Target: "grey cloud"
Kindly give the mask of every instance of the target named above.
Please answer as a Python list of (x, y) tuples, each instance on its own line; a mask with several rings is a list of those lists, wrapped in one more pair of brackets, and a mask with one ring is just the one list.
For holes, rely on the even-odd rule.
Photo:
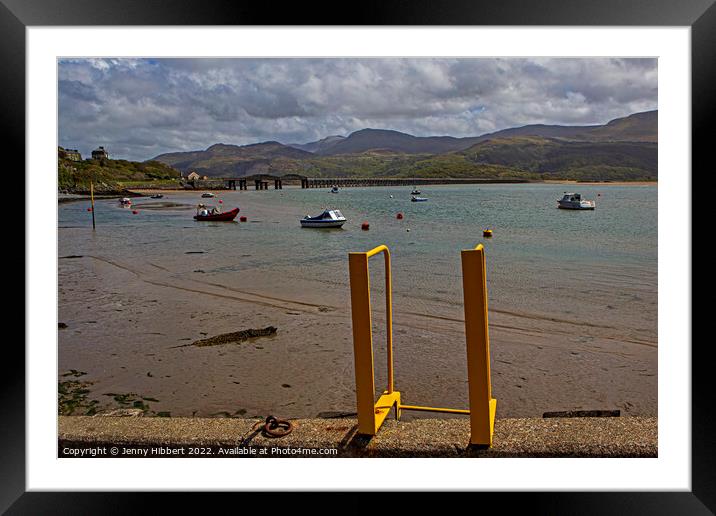
[(657, 108), (657, 59), (586, 58), (582, 59), (516, 58), (416, 58), (394, 59), (311, 58), (307, 59), (71, 59), (58, 62), (60, 144), (86, 153), (99, 144), (107, 146), (114, 156), (142, 160), (163, 152), (204, 148), (216, 142), (244, 144), (273, 139), (286, 143), (310, 141), (337, 134), (343, 135), (367, 127), (393, 129), (421, 136), (434, 135), (473, 136), (500, 129), (532, 123), (597, 124), (634, 112)]

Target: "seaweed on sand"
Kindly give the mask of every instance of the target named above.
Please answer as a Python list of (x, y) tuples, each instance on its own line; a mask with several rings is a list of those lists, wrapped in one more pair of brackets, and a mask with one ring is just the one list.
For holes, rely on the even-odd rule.
[(176, 347), (196, 346), (201, 347), (218, 345), (232, 343), (239, 343), (251, 338), (274, 335), (277, 331), (276, 327), (271, 326), (261, 329), (250, 329), (222, 334), (216, 336), (198, 340), (191, 343)]
[[(65, 380), (58, 382), (58, 411), (59, 415), (94, 415), (97, 411), (98, 400), (87, 399), (90, 392), (89, 387), (92, 382), (75, 380)], [(72, 376), (76, 378), (82, 376), (87, 373), (73, 370), (63, 374), (62, 377)]]

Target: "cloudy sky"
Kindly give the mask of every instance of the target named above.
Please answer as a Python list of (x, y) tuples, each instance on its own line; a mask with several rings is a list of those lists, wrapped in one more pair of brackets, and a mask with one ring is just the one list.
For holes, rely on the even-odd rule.
[(441, 135), (474, 136), (501, 129), (535, 123), (577, 125), (600, 124), (628, 114), (657, 108), (657, 59), (541, 59), (504, 58), (363, 59), (75, 59), (59, 61), (59, 146), (79, 149), (84, 156), (99, 145), (104, 145), (113, 157), (143, 161), (164, 152), (204, 149), (215, 143), (246, 144), (275, 139), (283, 143), (304, 143), (332, 135), (346, 135), (363, 128), (393, 129), (419, 136)]

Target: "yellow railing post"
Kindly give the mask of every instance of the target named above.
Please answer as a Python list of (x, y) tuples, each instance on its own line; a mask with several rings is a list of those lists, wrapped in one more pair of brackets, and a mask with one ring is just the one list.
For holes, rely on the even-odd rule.
[(349, 253), (349, 263), (354, 350), (357, 405), (359, 433), (373, 435), (375, 426), (374, 401), (374, 373), (373, 358), (368, 261), (367, 253)]
[(484, 248), (481, 244), (474, 249), (461, 251), (463, 278), (463, 285), (468, 375), (471, 434), (470, 444), (491, 446), (494, 427), (496, 400), (492, 398), (491, 391), (488, 319), (488, 305)]
[[(400, 402), (400, 393), (394, 390), (392, 355), (392, 306), (390, 264), (390, 255), (387, 246), (381, 245), (368, 252), (356, 253), (349, 253), (349, 267), (355, 367), (356, 393), (358, 417), (358, 433), (368, 435), (376, 434), (393, 405), (399, 410)], [(385, 255), (387, 344), (388, 388), (375, 403), (374, 398), (375, 389), (372, 338), (372, 332), (368, 259), (372, 256), (381, 252)]]

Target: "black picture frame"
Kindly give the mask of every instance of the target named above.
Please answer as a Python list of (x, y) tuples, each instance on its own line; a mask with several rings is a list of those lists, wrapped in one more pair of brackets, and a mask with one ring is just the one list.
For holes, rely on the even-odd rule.
[[(716, 7), (713, 0), (602, 0), (596, 3), (588, 0), (499, 1), (469, 0), (431, 1), (371, 0), (342, 9), (333, 2), (290, 3), (244, 2), (237, 0), (168, 0), (161, 2), (129, 0), (0, 0), (0, 60), (4, 72), (0, 92), (0, 112), (6, 128), (5, 148), (25, 149), (25, 29), (30, 26), (147, 25), (361, 25), (624, 26), (691, 26), (692, 120), (692, 169), (709, 172), (714, 166), (706, 161), (711, 144), (709, 130), (715, 109), (716, 59)], [(523, 505), (536, 513), (605, 514), (713, 514), (716, 509), (714, 425), (709, 411), (714, 400), (713, 389), (705, 384), (711, 369), (707, 354), (708, 339), (697, 344), (694, 338), (692, 346), (692, 490), (687, 492), (539, 493), (484, 493), (500, 504), (501, 511)], [(25, 350), (8, 342), (3, 356), (13, 367), (6, 367), (1, 394), (3, 412), (0, 427), (0, 510), (13, 514), (70, 514), (152, 512), (153, 506), (164, 507), (166, 495), (142, 495), (119, 492), (103, 493), (25, 492)], [(14, 170), (25, 170), (25, 152), (15, 152), (9, 159), (14, 161)], [(174, 494), (181, 497), (186, 510), (194, 503), (206, 510), (205, 501), (187, 500), (185, 494)], [(351, 506), (349, 498), (344, 498), (340, 505)], [(17, 256), (11, 266), (20, 269)]]

